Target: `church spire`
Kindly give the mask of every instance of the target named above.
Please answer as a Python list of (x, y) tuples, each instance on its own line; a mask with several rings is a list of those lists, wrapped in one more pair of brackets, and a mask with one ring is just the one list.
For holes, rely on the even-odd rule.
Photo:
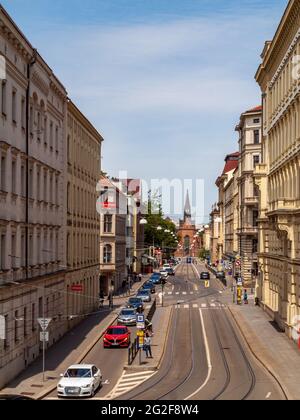
[(184, 214), (184, 220), (186, 221), (191, 219), (191, 208), (189, 196), (189, 191), (187, 191), (186, 202), (185, 201)]

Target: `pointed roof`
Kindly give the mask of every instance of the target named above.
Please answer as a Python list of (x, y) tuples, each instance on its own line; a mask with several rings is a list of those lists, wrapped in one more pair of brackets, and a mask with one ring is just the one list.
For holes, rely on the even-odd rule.
[(184, 214), (184, 219), (192, 217), (191, 216), (191, 208), (189, 196), (189, 191), (187, 191), (186, 202), (185, 201)]

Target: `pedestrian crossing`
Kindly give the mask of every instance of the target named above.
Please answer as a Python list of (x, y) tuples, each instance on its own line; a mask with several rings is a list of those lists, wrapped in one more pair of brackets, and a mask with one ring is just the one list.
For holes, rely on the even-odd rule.
[(105, 399), (110, 400), (120, 397), (122, 395), (131, 391), (135, 388), (139, 386), (144, 382), (151, 378), (156, 372), (148, 370), (150, 371), (143, 371), (135, 373), (128, 373), (124, 371), (122, 376), (113, 390), (107, 395), (106, 395)]
[(200, 304), (192, 303), (177, 303), (179, 304), (175, 305), (175, 309), (191, 309), (189, 308), (198, 309), (219, 309), (226, 308), (226, 306), (225, 304), (217, 303), (210, 303), (208, 304), (204, 303)]
[(181, 292), (169, 291), (164, 292), (164, 296), (189, 296), (197, 295), (201, 294), (201, 291), (197, 290), (198, 291), (192, 291), (188, 292), (184, 291)]

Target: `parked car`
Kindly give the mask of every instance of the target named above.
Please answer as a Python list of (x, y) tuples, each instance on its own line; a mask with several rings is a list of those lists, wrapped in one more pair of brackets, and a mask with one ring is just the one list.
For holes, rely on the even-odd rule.
[(156, 289), (154, 284), (152, 283), (154, 282), (148, 281), (150, 282), (145, 283), (142, 288), (142, 290), (147, 290), (151, 292), (151, 294), (155, 294), (156, 293)]
[(129, 347), (131, 342), (131, 334), (127, 326), (112, 326), (107, 329), (107, 330), (104, 336), (103, 341), (104, 348), (119, 347)]
[(86, 365), (82, 364), (80, 365), (76, 365), (70, 366), (66, 372), (60, 376), (62, 377), (57, 386), (57, 393), (58, 397), (86, 397), (88, 396), (93, 397), (98, 388), (102, 386), (102, 375), (100, 370), (94, 365)]
[(162, 277), (162, 279), (166, 280), (168, 278), (169, 274), (167, 270), (166, 269), (162, 269), (161, 271), (160, 269), (160, 273)]
[(139, 298), (135, 297), (132, 297), (127, 301), (126, 306), (128, 308), (133, 308), (137, 310), (140, 309), (144, 309), (143, 301)]
[(175, 270), (173, 268), (170, 268), (166, 269), (166, 270), (168, 274), (168, 275), (173, 276), (175, 276)]
[(216, 277), (219, 279), (225, 279), (226, 277), (226, 276), (225, 272), (221, 271), (219, 271), (216, 273)]
[(200, 275), (200, 279), (203, 280), (210, 280), (210, 273), (208, 272), (202, 272)]
[(159, 284), (161, 283), (161, 279), (162, 279), (161, 273), (157, 272), (156, 272), (152, 274), (149, 280), (150, 281), (155, 285)]
[(141, 290), (137, 293), (136, 297), (141, 299), (144, 302), (151, 302), (152, 298), (151, 297), (151, 292), (148, 290)]
[(123, 308), (119, 314), (117, 322), (118, 322), (118, 325), (133, 326), (137, 325), (136, 324), (136, 321), (137, 313), (136, 309), (132, 308)]
[(163, 267), (163, 269), (167, 269), (171, 268), (171, 266), (168, 262), (168, 264), (164, 264)]

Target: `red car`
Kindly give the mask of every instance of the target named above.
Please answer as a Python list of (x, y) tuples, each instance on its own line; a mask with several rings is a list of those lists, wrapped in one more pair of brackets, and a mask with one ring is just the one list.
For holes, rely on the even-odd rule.
[(119, 347), (129, 347), (130, 345), (131, 340), (130, 338), (131, 334), (127, 326), (112, 326), (107, 329), (103, 339), (104, 348)]

